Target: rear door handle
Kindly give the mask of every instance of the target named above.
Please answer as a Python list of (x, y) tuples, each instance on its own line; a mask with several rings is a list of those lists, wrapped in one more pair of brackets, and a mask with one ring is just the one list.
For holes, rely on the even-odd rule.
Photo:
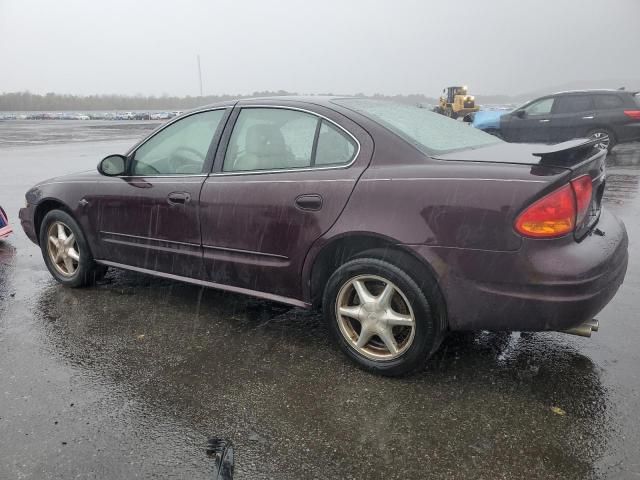
[(302, 210), (317, 211), (321, 209), (323, 204), (323, 200), (321, 196), (317, 194), (304, 194), (296, 197), (295, 203), (298, 208)]
[(551, 121), (548, 119), (542, 119), (538, 121), (541, 123), (546, 123)]
[(588, 116), (583, 116), (582, 119), (594, 119), (594, 116), (592, 115)]
[(167, 200), (169, 204), (174, 205), (185, 204), (189, 202), (191, 198), (190, 194), (186, 192), (172, 192), (167, 196)]

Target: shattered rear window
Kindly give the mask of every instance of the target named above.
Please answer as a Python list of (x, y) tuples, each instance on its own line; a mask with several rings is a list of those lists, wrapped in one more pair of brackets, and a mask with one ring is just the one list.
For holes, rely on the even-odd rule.
[(362, 99), (339, 99), (334, 102), (368, 117), (400, 136), (424, 153), (430, 155), (438, 155), (458, 150), (472, 149), (503, 142), (496, 137), (481, 131), (464, 122), (458, 121), (419, 107), (391, 102)]

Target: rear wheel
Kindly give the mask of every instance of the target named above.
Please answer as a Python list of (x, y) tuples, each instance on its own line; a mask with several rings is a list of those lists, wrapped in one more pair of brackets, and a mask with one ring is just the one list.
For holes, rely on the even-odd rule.
[(40, 227), (40, 246), (46, 266), (52, 275), (59, 283), (71, 287), (80, 287), (92, 284), (106, 274), (106, 267), (98, 265), (94, 261), (83, 233), (76, 221), (66, 212), (59, 210), (52, 210), (45, 215)]
[(357, 258), (346, 263), (337, 269), (328, 281), (323, 300), (323, 312), (330, 331), (343, 352), (365, 370), (389, 376), (403, 375), (424, 367), (428, 359), (440, 344), (443, 333), (424, 292), (407, 272), (386, 261), (375, 258)]
[(593, 139), (598, 141), (595, 145), (598, 149), (604, 150), (611, 151), (615, 144), (615, 139), (612, 133), (606, 129), (602, 128), (598, 128), (591, 131), (588, 135), (590, 139)]

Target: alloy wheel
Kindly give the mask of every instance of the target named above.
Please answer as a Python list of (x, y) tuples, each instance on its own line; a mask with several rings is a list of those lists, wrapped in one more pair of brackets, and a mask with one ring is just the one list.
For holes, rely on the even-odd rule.
[(372, 275), (359, 275), (345, 282), (339, 291), (336, 302), (336, 318), (341, 333), (350, 346), (360, 354), (372, 360), (392, 360), (402, 355), (413, 343), (416, 325), (414, 313), (406, 297), (399, 287), (383, 277)]
[(47, 251), (52, 264), (58, 273), (65, 277), (72, 277), (78, 269), (80, 258), (80, 251), (74, 234), (67, 225), (59, 221), (55, 221), (49, 227), (47, 233)]
[(610, 143), (610, 138), (607, 132), (601, 131), (596, 131), (591, 134), (590, 138), (596, 140), (595, 147), (602, 150), (608, 150)]

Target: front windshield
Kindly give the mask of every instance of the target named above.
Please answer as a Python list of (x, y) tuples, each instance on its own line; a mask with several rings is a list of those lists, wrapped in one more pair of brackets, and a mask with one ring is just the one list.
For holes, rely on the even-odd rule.
[(392, 102), (354, 98), (334, 100), (334, 102), (366, 116), (392, 131), (410, 143), (425, 154), (432, 155), (438, 155), (458, 150), (477, 148), (502, 142), (498, 138), (471, 127), (463, 122), (457, 121), (416, 106), (401, 104)]

